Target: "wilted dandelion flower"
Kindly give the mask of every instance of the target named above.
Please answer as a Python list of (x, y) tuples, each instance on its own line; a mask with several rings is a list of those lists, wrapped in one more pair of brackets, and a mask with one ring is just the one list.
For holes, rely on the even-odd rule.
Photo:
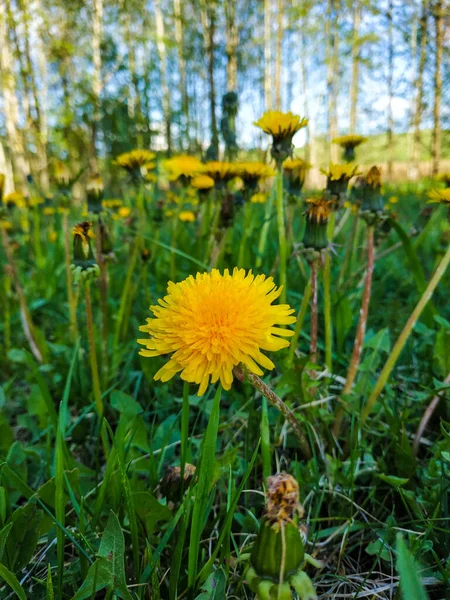
[(272, 156), (277, 164), (278, 168), (281, 168), (281, 164), (283, 160), (292, 155), (292, 142), (294, 134), (308, 124), (308, 119), (301, 117), (290, 112), (285, 113), (278, 111), (269, 110), (264, 113), (258, 121), (253, 123), (267, 134), (272, 135), (273, 141), (271, 151)]
[(384, 201), (381, 192), (381, 168), (375, 165), (369, 169), (369, 171), (363, 176), (359, 191), (362, 197), (362, 211), (368, 213), (381, 213), (384, 209)]
[(210, 381), (215, 384), (219, 379), (225, 390), (230, 389), (233, 379), (233, 368), (242, 362), (252, 373), (263, 375), (260, 365), (268, 369), (273, 369), (275, 364), (260, 351), (276, 351), (288, 346), (290, 342), (278, 336), (288, 337), (292, 335), (292, 331), (278, 326), (295, 323), (294, 311), (287, 305), (273, 305), (274, 300), (280, 295), (281, 289), (276, 289), (273, 279), (235, 268), (232, 274), (226, 269), (222, 275), (216, 268), (210, 273), (198, 273), (195, 277), (191, 276), (179, 283), (168, 282), (168, 295), (151, 309), (155, 317), (147, 319), (147, 324), (139, 329), (149, 334), (151, 338), (138, 340), (145, 348), (140, 351), (141, 356), (150, 357), (171, 354), (169, 361), (155, 374), (155, 380), (168, 381), (178, 372), (184, 381), (199, 384), (198, 395), (203, 395)]
[(450, 187), (445, 189), (437, 189), (431, 190), (428, 194), (428, 199), (429, 197), (428, 203), (438, 203), (446, 205), (450, 208)]
[(192, 211), (185, 210), (187, 211), (181, 211), (178, 216), (179, 219), (183, 222), (195, 222), (196, 218), (195, 213)]
[(162, 164), (168, 175), (169, 181), (174, 181), (181, 180), (182, 183), (188, 183), (189, 179), (197, 175), (200, 171), (202, 167), (201, 161), (195, 157), (187, 155), (180, 155), (164, 160)]

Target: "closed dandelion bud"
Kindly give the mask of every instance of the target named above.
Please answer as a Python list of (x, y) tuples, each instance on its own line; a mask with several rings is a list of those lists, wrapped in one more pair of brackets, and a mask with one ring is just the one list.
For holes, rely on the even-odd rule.
[(75, 282), (77, 283), (99, 275), (99, 268), (94, 256), (91, 244), (92, 235), (91, 224), (88, 222), (83, 222), (76, 225), (73, 229), (73, 261), (71, 267)]
[(92, 213), (97, 214), (103, 211), (102, 203), (104, 190), (103, 182), (100, 176), (97, 174), (90, 177), (88, 181), (86, 190), (87, 194), (88, 208), (88, 212)]
[(112, 257), (114, 255), (114, 251), (112, 239), (104, 222), (102, 221), (99, 228), (100, 232), (101, 240), (101, 251), (103, 256), (108, 256)]
[(362, 202), (362, 211), (366, 211), (370, 213), (382, 213), (384, 210), (384, 201), (381, 192), (381, 168), (374, 166), (364, 175), (360, 190)]
[[(293, 523), (287, 523), (280, 527), (277, 523), (273, 524), (269, 521), (265, 519), (261, 525), (259, 533), (251, 554), (251, 563), (257, 574), (261, 577), (268, 578), (274, 581), (285, 580), (291, 575), (297, 572), (304, 560), (304, 548), (302, 538), (298, 527)], [(284, 568), (282, 569), (283, 546), (287, 549), (284, 564)]]
[(306, 226), (303, 239), (303, 244), (305, 248), (310, 248), (319, 251), (327, 247), (329, 243), (328, 238), (328, 221), (331, 211), (333, 205), (333, 201), (323, 196), (319, 197), (307, 199)]

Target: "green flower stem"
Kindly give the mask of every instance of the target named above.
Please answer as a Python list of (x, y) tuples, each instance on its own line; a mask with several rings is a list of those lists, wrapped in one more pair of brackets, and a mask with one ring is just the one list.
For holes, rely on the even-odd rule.
[(348, 266), (351, 260), (355, 238), (358, 227), (359, 216), (357, 213), (353, 218), (351, 230), (350, 235), (347, 239), (346, 247), (344, 257), (342, 261), (339, 273), (338, 280), (339, 289), (346, 278), (346, 274), (348, 274)]
[(72, 341), (75, 343), (78, 338), (77, 321), (76, 300), (73, 288), (73, 284), (71, 268), (71, 238), (69, 230), (68, 211), (64, 210), (62, 217), (62, 225), (64, 241), (64, 249), (66, 274), (67, 294), (69, 306), (69, 312), (70, 332), (72, 337)]
[(450, 262), (450, 245), (430, 280), (418, 303), (412, 312), (409, 318), (395, 344), (385, 364), (373, 390), (361, 414), (360, 421), (361, 426), (363, 426), (385, 386), (400, 354), (404, 347), (417, 321), (443, 276)]
[(283, 304), (286, 302), (287, 288), (286, 270), (287, 264), (287, 250), (286, 239), (284, 206), (283, 191), (283, 177), (281, 167), (278, 171), (276, 180), (277, 190), (277, 221), (279, 241), (279, 260), (280, 276), (279, 283), (282, 287), (282, 291), (280, 297), (280, 303)]
[(20, 281), (12, 250), (9, 241), (8, 235), (5, 229), (1, 229), (3, 243), (8, 263), (8, 269), (14, 284), (19, 301), (20, 310), (23, 329), (31, 350), (36, 359), (40, 363), (44, 362), (37, 340), (34, 323), (28, 306), (23, 288)]
[(238, 257), (237, 265), (240, 269), (244, 267), (244, 260), (247, 241), (249, 234), (250, 223), (251, 217), (251, 203), (249, 199), (246, 199), (244, 207), (244, 212), (243, 227), (242, 231)]
[[(371, 290), (374, 267), (375, 262), (374, 257), (374, 226), (368, 226), (367, 231), (367, 265), (362, 302), (352, 355), (346, 379), (346, 383), (342, 392), (344, 396), (351, 392), (357, 373), (360, 361), (363, 345), (367, 322), (371, 294)], [(335, 419), (333, 426), (333, 431), (336, 437), (339, 435), (345, 411), (345, 404), (340, 404), (336, 412)]]
[(218, 228), (220, 216), (221, 208), (221, 203), (218, 202), (218, 195), (216, 190), (214, 190), (213, 197), (213, 213), (211, 214), (209, 227), (210, 233), (208, 241), (206, 245), (205, 253), (203, 262), (206, 264), (209, 264), (211, 257), (213, 253), (216, 242), (216, 236)]
[(264, 222), (263, 226), (261, 230), (260, 238), (258, 246), (258, 255), (256, 259), (256, 267), (259, 268), (262, 266), (263, 257), (265, 256), (265, 250), (267, 241), (268, 233), (270, 227), (273, 207), (274, 199), (274, 193), (273, 188), (265, 207), (265, 211)]
[(239, 380), (243, 382), (247, 379), (253, 386), (257, 390), (268, 400), (270, 404), (279, 410), (290, 424), (299, 442), (301, 450), (306, 459), (311, 458), (311, 450), (306, 437), (300, 426), (300, 423), (294, 414), (291, 410), (260, 377), (250, 372), (243, 363), (234, 368), (234, 373)]
[[(331, 306), (331, 255), (329, 250), (327, 250), (325, 256), (325, 262), (323, 272), (324, 304), (324, 318), (325, 354), (325, 363), (327, 370), (331, 373), (333, 368), (332, 359), (333, 329)], [(328, 224), (328, 238), (331, 242), (334, 236), (336, 219), (336, 211), (333, 211)]]
[(101, 391), (99, 374), (97, 357), (95, 343), (95, 337), (90, 289), (90, 284), (88, 280), (85, 283), (85, 301), (86, 317), (89, 348), (89, 355), (93, 387), (94, 399), (97, 413), (100, 420), (100, 430), (102, 442), (106, 458), (109, 456), (109, 448), (107, 440), (106, 433), (103, 423), (104, 408)]
[(39, 269), (43, 268), (44, 263), (43, 258), (41, 242), (41, 237), (40, 214), (38, 205), (36, 205), (33, 212), (34, 214), (34, 223), (33, 234), (35, 254), (36, 263)]
[(95, 236), (96, 248), (96, 257), (100, 272), (100, 303), (102, 322), (101, 332), (102, 342), (102, 380), (105, 384), (108, 374), (108, 358), (109, 354), (108, 341), (108, 310), (107, 299), (108, 295), (107, 268), (102, 252), (102, 228), (99, 219), (96, 224)]
[(310, 349), (311, 361), (315, 363), (317, 360), (318, 327), (318, 271), (320, 258), (311, 260), (311, 324)]
[(139, 253), (140, 239), (138, 234), (134, 242), (133, 249), (129, 265), (128, 264), (127, 274), (121, 297), (120, 305), (116, 323), (112, 354), (114, 355), (119, 343), (121, 334), (122, 326), (130, 292), (132, 284), (132, 279), (137, 259)]
[(10, 307), (11, 289), (11, 280), (5, 272), (3, 279), (4, 287), (4, 329), (5, 351), (5, 356), (7, 356), (9, 351), (11, 347), (11, 311)]
[(303, 325), (306, 314), (309, 304), (311, 296), (312, 290), (312, 284), (310, 279), (307, 284), (305, 288), (304, 293), (298, 314), (293, 336), (291, 340), (287, 362), (288, 367), (292, 367), (294, 361), (295, 351), (297, 347), (299, 338)]
[(333, 368), (332, 359), (332, 352), (333, 332), (331, 308), (331, 294), (330, 290), (331, 284), (331, 259), (329, 250), (326, 251), (323, 273), (324, 303), (324, 325), (325, 347), (325, 363), (327, 370), (331, 373)]

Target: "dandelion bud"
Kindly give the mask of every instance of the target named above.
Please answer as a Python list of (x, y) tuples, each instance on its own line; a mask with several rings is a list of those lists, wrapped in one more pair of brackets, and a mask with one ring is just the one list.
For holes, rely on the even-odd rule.
[(102, 204), (104, 188), (102, 178), (97, 174), (90, 177), (88, 181), (86, 190), (87, 194), (88, 208), (88, 212), (92, 213), (97, 214), (103, 211), (103, 207)]
[(303, 239), (303, 244), (305, 248), (310, 248), (319, 251), (327, 247), (329, 243), (328, 238), (328, 221), (331, 211), (333, 205), (333, 201), (324, 196), (307, 199), (306, 226)]
[(299, 487), (297, 481), (291, 476), (285, 473), (268, 478), (267, 501), (266, 510), (260, 525), (260, 530), (250, 556), (250, 567), (246, 573), (246, 577), (251, 590), (257, 595), (258, 600), (272, 600), (280, 598), (284, 600), (293, 600), (292, 586), (299, 593), (302, 600), (312, 600), (316, 598), (313, 586), (307, 575), (301, 571), (305, 560), (304, 546), (300, 531), (294, 519), (303, 515), (303, 509), (299, 503)]
[(75, 282), (77, 283), (99, 275), (99, 268), (94, 256), (90, 241), (93, 237), (90, 222), (83, 222), (76, 225), (73, 229), (73, 261), (71, 267)]
[(384, 201), (381, 192), (381, 169), (374, 165), (364, 176), (359, 190), (361, 195), (362, 205), (362, 210), (366, 217), (370, 216), (370, 213), (382, 213), (384, 210)]

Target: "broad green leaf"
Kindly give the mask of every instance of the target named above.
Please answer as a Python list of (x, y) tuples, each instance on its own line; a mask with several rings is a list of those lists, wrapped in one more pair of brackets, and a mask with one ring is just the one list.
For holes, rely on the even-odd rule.
[(161, 504), (157, 499), (148, 492), (137, 492), (133, 494), (134, 500), (134, 504), (136, 508), (136, 513), (139, 518), (144, 524), (146, 529), (147, 535), (151, 535), (153, 532), (156, 525), (159, 521), (170, 521), (173, 515), (166, 505)]
[(402, 594), (403, 600), (428, 600), (428, 596), (421, 580), (418, 567), (411, 553), (407, 547), (400, 533), (397, 536), (396, 544), (397, 558), (397, 567), (400, 577), (400, 587)]
[(2, 564), (0, 564), (0, 579), (3, 579), (12, 589), (20, 600), (27, 600), (25, 593), (22, 587), (14, 574), (10, 571)]
[(127, 417), (132, 418), (143, 412), (142, 406), (131, 396), (119, 390), (116, 390), (111, 393), (110, 400), (111, 406), (119, 412)]
[(205, 583), (202, 588), (202, 593), (197, 596), (196, 600), (221, 600), (226, 597), (226, 585), (227, 579), (225, 573), (222, 568), (218, 568), (212, 575), (209, 575)]
[(0, 562), (2, 562), (2, 559), (4, 551), (7, 538), (11, 529), (13, 525), (12, 523), (8, 523), (4, 528), (0, 530)]
[(85, 600), (89, 598), (95, 597), (95, 594), (104, 588), (109, 587), (112, 589), (112, 565), (110, 561), (105, 558), (99, 558), (90, 567), (86, 578), (81, 587), (73, 597), (72, 600)]
[(43, 515), (42, 511), (37, 509), (36, 504), (29, 503), (24, 506), (17, 509), (10, 517), (9, 522), (12, 526), (6, 541), (3, 561), (11, 571), (15, 572), (19, 571), (28, 565), (35, 551), (40, 535), (40, 523)]

